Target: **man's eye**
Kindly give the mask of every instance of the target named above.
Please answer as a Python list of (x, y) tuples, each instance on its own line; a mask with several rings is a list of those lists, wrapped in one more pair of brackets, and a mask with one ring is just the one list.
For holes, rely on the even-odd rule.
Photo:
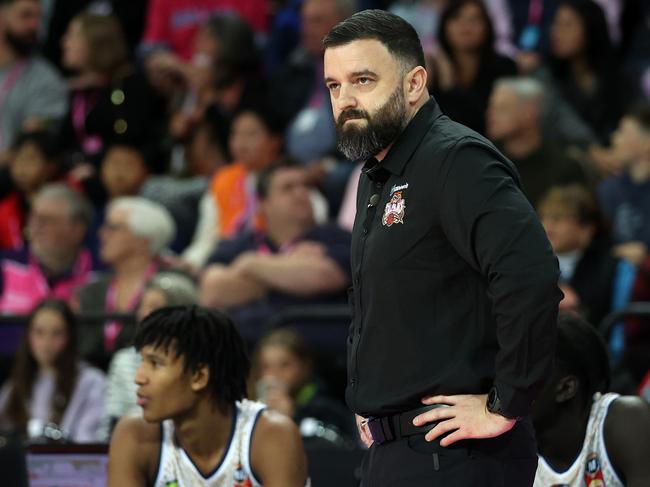
[(362, 77), (357, 79), (357, 83), (361, 85), (365, 85), (369, 84), (372, 80), (370, 78)]
[(330, 91), (334, 91), (338, 89), (339, 88), (339, 84), (335, 83), (330, 83), (332, 84), (327, 85), (327, 87), (329, 90)]

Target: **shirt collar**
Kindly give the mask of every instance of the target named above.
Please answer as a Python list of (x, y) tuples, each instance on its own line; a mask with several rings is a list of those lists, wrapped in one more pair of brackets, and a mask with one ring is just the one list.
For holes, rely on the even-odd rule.
[(433, 96), (421, 107), (406, 127), (398, 137), (386, 156), (380, 163), (373, 157), (365, 163), (361, 171), (374, 181), (385, 182), (390, 175), (401, 175), (405, 167), (424, 136), (427, 132), (426, 128), (431, 120), (438, 118), (442, 113)]

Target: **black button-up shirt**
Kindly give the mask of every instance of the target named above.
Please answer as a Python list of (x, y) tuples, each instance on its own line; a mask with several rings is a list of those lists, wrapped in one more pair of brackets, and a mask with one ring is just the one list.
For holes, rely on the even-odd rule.
[(380, 164), (374, 158), (365, 165), (359, 186), (352, 244), (353, 316), (348, 345), (348, 384), (346, 396), (349, 407), (362, 416), (391, 414), (421, 406), (421, 397), (432, 394), (485, 394), (496, 384), (504, 411), (515, 416), (528, 415), (534, 396), (552, 367), (558, 303), (562, 296), (557, 286), (558, 264), (535, 212), (521, 192), (515, 167), (486, 139), (442, 114), (433, 98), (420, 109)]

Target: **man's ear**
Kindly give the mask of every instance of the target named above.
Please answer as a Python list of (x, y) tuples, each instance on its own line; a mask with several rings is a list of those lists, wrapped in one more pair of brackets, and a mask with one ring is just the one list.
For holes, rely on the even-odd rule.
[(421, 66), (417, 66), (408, 72), (405, 77), (405, 88), (406, 98), (409, 104), (412, 105), (416, 103), (427, 89), (427, 73), (425, 68)]
[(192, 374), (191, 379), (191, 387), (194, 392), (199, 392), (206, 388), (208, 384), (209, 380), (209, 367), (205, 364), (200, 364), (197, 368)]
[(579, 379), (574, 375), (568, 375), (564, 376), (557, 382), (555, 390), (555, 399), (556, 403), (566, 402), (574, 398), (578, 392), (579, 386)]

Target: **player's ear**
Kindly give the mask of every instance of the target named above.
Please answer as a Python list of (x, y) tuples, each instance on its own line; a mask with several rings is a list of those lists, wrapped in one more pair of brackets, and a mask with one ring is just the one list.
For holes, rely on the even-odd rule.
[(577, 394), (579, 386), (579, 379), (574, 375), (568, 375), (562, 377), (558, 382), (556, 386), (555, 393), (555, 399), (557, 403), (565, 402), (571, 400)]
[(197, 368), (192, 374), (191, 381), (191, 387), (194, 392), (198, 392), (206, 388), (208, 384), (209, 380), (209, 367), (205, 364), (200, 364)]

